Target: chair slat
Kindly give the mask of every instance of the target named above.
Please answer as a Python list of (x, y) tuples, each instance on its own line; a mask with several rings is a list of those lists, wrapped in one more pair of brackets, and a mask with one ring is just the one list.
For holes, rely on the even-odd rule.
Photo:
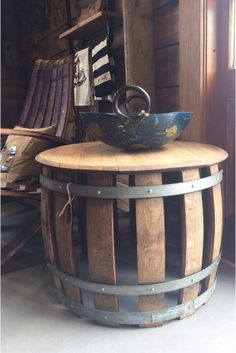
[(46, 67), (46, 65), (45, 64), (41, 64), (38, 73), (37, 84), (35, 90), (34, 98), (29, 112), (27, 121), (25, 127), (30, 128), (34, 128), (36, 119), (40, 108), (41, 100), (44, 88), (44, 78)]
[(27, 121), (31, 107), (32, 107), (35, 95), (35, 91), (37, 86), (39, 69), (40, 69), (40, 65), (39, 64), (40, 60), (37, 60), (33, 70), (29, 87), (27, 94), (26, 99), (21, 115), (19, 122), (18, 121), (19, 126), (23, 127), (27, 127)]
[(57, 72), (56, 85), (56, 91), (54, 107), (52, 117), (51, 124), (58, 124), (60, 116), (61, 107), (62, 99), (62, 94), (63, 76), (63, 65), (60, 65), (58, 68)]
[(63, 136), (63, 133), (65, 125), (65, 121), (67, 120), (68, 112), (68, 108), (71, 101), (71, 97), (72, 91), (68, 88), (72, 85), (71, 81), (70, 77), (71, 77), (70, 73), (71, 67), (69, 63), (65, 63), (63, 69), (62, 88), (62, 99), (61, 103), (60, 112), (57, 130), (56, 132), (56, 136)]
[(45, 125), (44, 124), (44, 120), (46, 112), (49, 99), (50, 88), (52, 71), (52, 66), (49, 62), (48, 64), (45, 68), (45, 70), (43, 80), (43, 89), (40, 102), (39, 107), (36, 118), (35, 117), (34, 128), (41, 128), (47, 126)]
[(58, 66), (53, 65), (52, 70), (51, 81), (50, 86), (50, 90), (48, 98), (47, 110), (45, 115), (44, 124), (45, 127), (48, 126), (52, 125), (52, 120), (54, 107), (56, 94), (56, 81)]

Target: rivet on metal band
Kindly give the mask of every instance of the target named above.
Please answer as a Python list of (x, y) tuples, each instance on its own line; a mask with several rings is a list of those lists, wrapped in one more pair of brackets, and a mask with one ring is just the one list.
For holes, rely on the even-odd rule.
[(202, 305), (207, 302), (213, 293), (215, 289), (216, 285), (216, 280), (210, 288), (193, 300), (182, 304), (171, 307), (164, 308), (157, 311), (145, 312), (114, 312), (99, 310), (77, 303), (73, 302), (69, 299), (63, 295), (56, 289), (56, 293), (60, 301), (65, 305), (76, 315), (80, 317), (85, 317), (102, 323), (105, 319), (106, 324), (123, 325), (138, 325), (151, 323), (155, 323), (166, 321), (180, 317), (189, 313), (197, 309)]
[[(154, 198), (172, 196), (185, 194), (203, 190), (214, 186), (221, 182), (223, 178), (223, 172), (221, 169), (220, 171), (210, 176), (191, 181), (187, 181), (178, 183), (155, 185), (154, 184), (150, 190), (150, 186), (142, 186), (120, 187), (106, 187), (83, 185), (72, 183), (70, 183), (70, 191), (71, 195), (90, 198), (113, 199), (131, 199)], [(40, 180), (42, 187), (57, 192), (67, 194), (67, 183), (58, 181), (41, 175)]]
[(216, 270), (220, 261), (220, 255), (217, 260), (207, 267), (200, 271), (196, 273), (186, 277), (179, 279), (171, 281), (153, 284), (146, 285), (142, 284), (136, 285), (111, 285), (91, 282), (67, 275), (54, 266), (48, 263), (47, 265), (51, 272), (62, 280), (74, 287), (82, 289), (93, 292), (110, 294), (117, 295), (133, 296), (150, 295), (169, 292), (185, 288), (194, 284), (202, 280), (207, 277)]

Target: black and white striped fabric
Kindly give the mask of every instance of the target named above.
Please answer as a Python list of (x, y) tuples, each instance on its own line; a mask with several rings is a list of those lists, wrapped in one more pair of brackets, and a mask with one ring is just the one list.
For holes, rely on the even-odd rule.
[(112, 94), (114, 90), (114, 59), (111, 55), (111, 49), (108, 48), (107, 43), (107, 38), (101, 42), (96, 46), (92, 50), (92, 63), (94, 79), (95, 99), (98, 97), (102, 98), (108, 96)]

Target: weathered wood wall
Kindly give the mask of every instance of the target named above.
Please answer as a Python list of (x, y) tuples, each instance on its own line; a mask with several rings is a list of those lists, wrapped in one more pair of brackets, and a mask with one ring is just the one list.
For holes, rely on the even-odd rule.
[[(17, 42), (18, 58), (18, 66), (22, 75), (21, 82), (24, 82), (24, 87), (28, 87), (29, 82), (35, 60), (40, 58), (47, 59), (58, 59), (69, 55), (69, 44), (67, 39), (59, 39), (59, 35), (65, 31), (68, 27), (67, 20), (65, 0), (27, 0), (23, 1), (9, 0), (11, 4), (11, 18), (9, 19), (7, 7), (3, 7), (3, 18), (6, 19), (3, 25), (7, 34), (11, 33), (12, 29), (9, 32), (9, 28), (15, 27), (14, 41)], [(122, 24), (121, 19), (116, 19), (113, 24), (114, 32), (114, 54), (116, 65), (116, 81), (118, 88), (125, 83), (124, 54), (122, 28)], [(12, 127), (17, 123), (24, 101), (26, 90), (21, 96), (20, 104), (18, 104), (17, 92), (16, 89), (12, 92), (16, 94), (13, 100), (9, 102), (9, 91), (2, 89), (2, 97), (6, 97), (3, 103), (5, 109), (6, 104), (9, 113), (8, 105), (15, 112), (10, 124), (8, 123), (9, 119), (5, 114), (2, 118), (2, 127)], [(81, 41), (73, 40), (73, 51), (87, 47), (92, 47), (97, 44), (103, 39), (106, 34), (106, 26), (99, 28), (96, 34)], [(78, 15), (77, 0), (70, 0), (71, 15), (73, 26), (78, 20)], [(113, 1), (117, 8), (121, 9), (121, 0)], [(6, 72), (10, 71), (3, 70), (4, 78)], [(11, 77), (15, 73), (11, 69)], [(9, 74), (7, 78), (9, 82)]]
[(211, 15), (208, 24), (208, 36), (207, 38), (209, 42), (207, 47), (208, 53), (208, 72), (207, 111), (206, 139), (208, 143), (220, 146), (228, 152), (229, 156), (228, 160), (224, 163), (224, 167), (225, 215), (226, 215), (225, 224), (223, 256), (230, 260), (235, 262), (235, 70), (229, 68), (229, 42), (228, 38), (229, 10), (230, 0), (208, 0), (208, 10)]
[[(63, 0), (52, 0), (44, 1), (33, 0), (29, 1), (21, 1), (23, 2), (16, 1), (16, 12), (19, 19), (18, 28), (20, 35), (19, 51), (20, 57), (20, 64), (27, 78), (29, 78), (35, 60), (39, 58), (48, 59), (56, 59), (69, 55), (69, 48), (67, 40), (59, 40), (59, 34), (67, 29), (67, 23), (65, 1)], [(71, 11), (73, 20), (74, 22), (77, 16), (76, 0), (71, 0)]]
[(235, 110), (234, 94), (235, 80), (234, 70), (229, 70), (228, 63), (228, 49), (229, 43), (228, 38), (229, 8), (230, 0), (181, 0), (177, 1), (171, 0), (153, 0), (154, 10), (156, 69), (157, 101), (158, 112), (164, 112), (178, 110), (189, 110), (194, 112), (193, 119), (181, 137), (183, 139), (214, 144), (227, 150), (229, 157), (224, 166), (225, 174), (225, 214), (226, 218), (225, 227), (224, 257), (235, 262), (235, 237), (234, 233), (235, 215)]
[(156, 80), (157, 108), (158, 112), (178, 111), (179, 106), (179, 87), (180, 83), (179, 78), (179, 29), (178, 25), (179, 21), (179, 8), (178, 1), (160, 0), (153, 0), (154, 26), (154, 40), (156, 63), (155, 72), (156, 70)]
[[(67, 39), (59, 39), (59, 35), (65, 31), (68, 28), (66, 10), (65, 0), (51, 0), (45, 1), (31, 0), (20, 2), (16, 1), (16, 10), (18, 15), (21, 19), (19, 23), (19, 28), (21, 40), (20, 43), (20, 63), (27, 77), (29, 77), (31, 72), (34, 61), (39, 58), (50, 59), (56, 59), (68, 56), (69, 54), (69, 44)], [(91, 37), (85, 37), (83, 41), (74, 40), (73, 43), (74, 51), (84, 48), (88, 46), (90, 47), (98, 43), (104, 36), (106, 29), (98, 29), (97, 34)], [(78, 20), (78, 15), (77, 0), (71, 0), (70, 4), (72, 23), (73, 26)], [(115, 52), (115, 58), (118, 62), (117, 67), (124, 67), (118, 63), (123, 59), (123, 51), (118, 48)], [(120, 21), (114, 21), (114, 28), (115, 32), (119, 31), (120, 25)], [(33, 29), (29, 30), (31, 16), (35, 19), (32, 23)], [(43, 8), (40, 10), (34, 7), (41, 3)]]
[(1, 26), (2, 30), (1, 55), (1, 110), (2, 126), (12, 128), (18, 120), (20, 112), (22, 108), (25, 96), (25, 85), (24, 78), (20, 70), (19, 59), (19, 50), (18, 45), (19, 39), (16, 21), (16, 15), (14, 9), (14, 0), (6, 0), (2, 2), (2, 22)]

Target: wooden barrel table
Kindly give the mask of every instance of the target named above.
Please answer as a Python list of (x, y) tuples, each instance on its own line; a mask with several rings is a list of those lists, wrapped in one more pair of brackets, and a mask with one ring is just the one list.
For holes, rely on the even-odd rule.
[[(97, 142), (69, 145), (44, 151), (35, 158), (43, 165), (43, 172), (41, 176), (42, 194), (42, 227), (45, 250), (48, 267), (52, 273), (55, 288), (59, 298), (75, 315), (94, 320), (105, 325), (136, 325), (141, 327), (160, 326), (165, 321), (188, 316), (209, 300), (215, 288), (217, 268), (220, 260), (223, 220), (221, 181), (223, 177), (221, 162), (227, 158), (227, 152), (217, 147), (199, 143), (175, 141), (155, 151), (135, 152), (128, 152)], [(117, 205), (119, 200), (127, 200), (128, 212), (121, 211)], [(121, 227), (124, 219), (128, 220), (129, 227)], [(128, 184), (117, 182), (122, 178), (126, 178)]]

